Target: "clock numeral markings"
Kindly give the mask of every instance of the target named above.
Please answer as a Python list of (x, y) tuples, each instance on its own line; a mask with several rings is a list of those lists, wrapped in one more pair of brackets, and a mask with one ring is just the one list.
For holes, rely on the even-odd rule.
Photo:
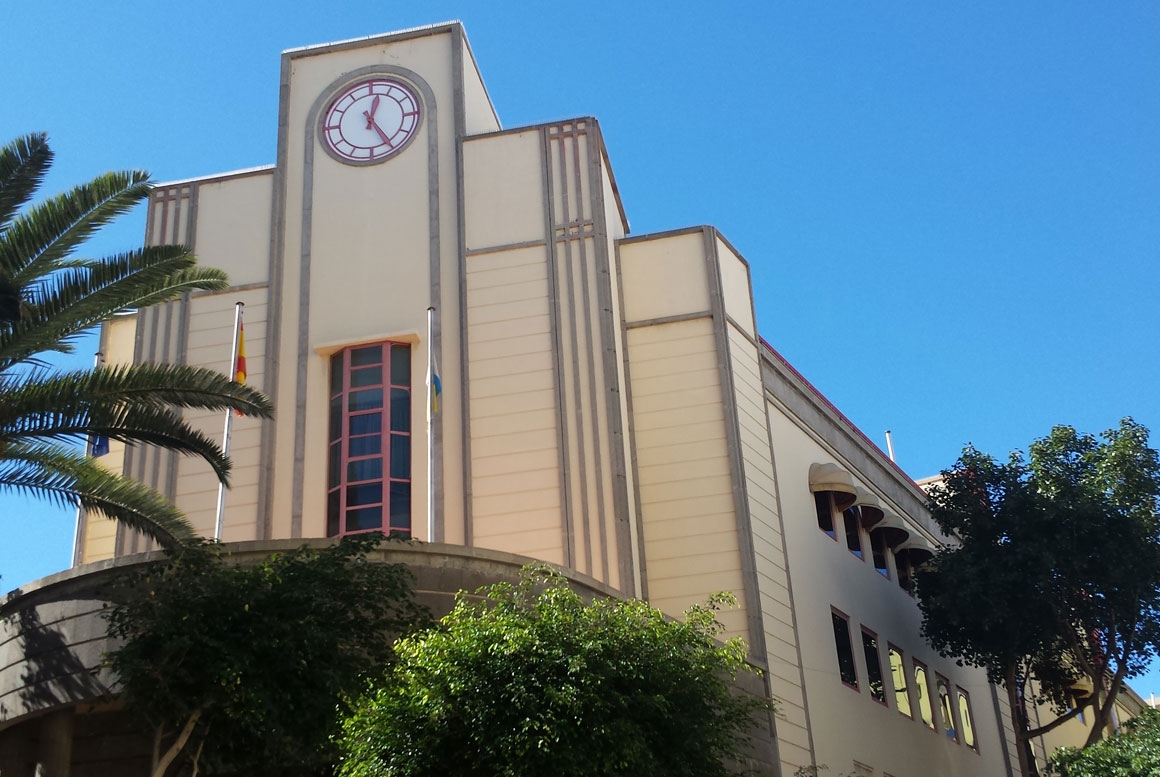
[[(357, 84), (338, 97), (332, 104), (325, 117), (322, 132), (325, 143), (337, 156), (353, 161), (380, 161), (398, 151), (411, 137), (419, 122), (420, 106), (412, 92), (404, 86), (396, 82), (380, 79)], [(386, 119), (380, 118), (379, 109), (384, 96), (393, 103)], [(389, 132), (383, 129), (381, 121), (386, 121), (393, 128)], [(358, 140), (354, 141), (344, 135), (344, 125), (346, 133), (353, 133)], [(362, 115), (358, 120), (353, 117), (356, 112)], [(368, 137), (361, 134), (365, 132), (374, 134)]]

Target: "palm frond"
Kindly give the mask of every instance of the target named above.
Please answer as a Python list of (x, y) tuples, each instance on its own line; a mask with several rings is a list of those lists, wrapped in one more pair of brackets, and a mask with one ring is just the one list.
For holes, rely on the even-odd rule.
[(150, 444), (189, 455), (197, 455), (209, 463), (220, 481), (228, 486), (230, 463), (217, 443), (187, 424), (175, 411), (165, 407), (151, 406), (138, 407), (123, 406), (114, 408), (100, 407), (77, 410), (68, 408), (23, 414), (8, 421), (0, 431), (0, 441), (45, 440), (67, 443), (83, 440), (88, 434), (103, 436), (122, 442)]
[(43, 180), (51, 163), (53, 156), (44, 133), (36, 133), (17, 138), (0, 149), (0, 234), (5, 231), (9, 222), (30, 199)]
[(44, 351), (70, 352), (73, 338), (121, 310), (142, 307), (173, 299), (188, 291), (201, 290), (219, 290), (228, 286), (228, 279), (219, 269), (195, 267), (195, 259), (185, 248), (178, 246), (151, 246), (120, 254), (87, 267), (61, 270), (30, 291), (21, 319), (6, 329), (0, 329), (0, 370)]
[(196, 540), (197, 534), (182, 513), (161, 494), (139, 482), (127, 479), (108, 471), (92, 460), (78, 453), (43, 444), (17, 442), (8, 445), (0, 462), (0, 490), (16, 491), (45, 498), (61, 506), (79, 506), (102, 514), (155, 539), (165, 548)]
[(0, 431), (8, 419), (18, 413), (59, 411), (68, 408), (78, 411), (93, 408), (181, 407), (215, 411), (234, 410), (244, 415), (267, 418), (272, 417), (272, 405), (262, 393), (213, 370), (189, 365), (157, 364), (103, 366), (87, 370), (21, 376), (19, 380), (0, 380), (0, 394), (5, 398), (0, 407)]
[(58, 269), (55, 262), (67, 256), (103, 225), (130, 210), (148, 195), (150, 184), (148, 174), (142, 171), (110, 172), (34, 206), (12, 220), (0, 237), (0, 271), (5, 273), (24, 289)]
[(148, 197), (149, 177), (141, 171), (112, 172), (29, 208), (28, 204), (53, 159), (44, 135), (29, 135), (0, 148), (0, 490), (19, 490), (45, 497), (61, 505), (82, 505), (153, 537), (168, 546), (195, 539), (195, 534), (178, 509), (153, 489), (107, 470), (68, 446), (95, 434), (130, 444), (153, 445), (204, 459), (225, 484), (231, 464), (218, 445), (181, 418), (181, 409), (234, 410), (250, 416), (271, 417), (270, 402), (258, 392), (212, 370), (178, 365), (134, 365), (53, 374), (42, 357), (45, 353), (71, 351), (73, 338), (124, 309), (142, 308), (174, 299), (188, 291), (226, 289), (226, 275), (218, 270), (196, 267), (194, 257), (182, 246), (147, 247), (100, 260), (77, 256), (77, 249), (99, 228)]

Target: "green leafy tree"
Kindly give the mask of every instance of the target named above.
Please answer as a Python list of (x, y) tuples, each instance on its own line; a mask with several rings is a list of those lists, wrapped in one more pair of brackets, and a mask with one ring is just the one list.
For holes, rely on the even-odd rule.
[[(1004, 684), (1015, 718), (1022, 774), (1035, 773), (1029, 741), (1090, 709), (1094, 723), (1086, 745), (1098, 741), (1109, 724), (1115, 700), (1125, 680), (1143, 671), (1160, 646), (1160, 466), (1156, 451), (1148, 446), (1148, 430), (1128, 418), (1098, 438), (1062, 425), (1031, 445), (1029, 459), (1017, 451), (1004, 463), (968, 447), (929, 497), (933, 519), (960, 543), (943, 549), (916, 576), (924, 633), (939, 653), (987, 669), (993, 681)], [(1030, 727), (1027, 704), (1053, 705), (1057, 717), (1044, 726)]]
[(195, 267), (195, 258), (181, 246), (151, 246), (104, 258), (87, 258), (77, 254), (91, 234), (148, 197), (150, 178), (142, 171), (110, 172), (45, 201), (29, 204), (53, 161), (45, 134), (22, 137), (0, 149), (0, 489), (22, 491), (101, 513), (170, 546), (195, 534), (180, 512), (155, 490), (106, 470), (82, 454), (77, 445), (91, 435), (131, 443), (146, 443), (204, 458), (224, 484), (228, 480), (229, 462), (217, 444), (182, 421), (179, 408), (233, 409), (245, 415), (270, 417), (272, 407), (263, 395), (215, 371), (181, 365), (137, 365), (54, 372), (44, 360), (49, 353), (70, 353), (77, 337), (122, 310), (143, 307), (170, 300), (192, 290), (221, 290), (229, 284), (219, 270)]
[(1051, 759), (1052, 771), (1062, 777), (1155, 777), (1160, 774), (1160, 711), (1147, 710), (1139, 716), (1127, 722), (1121, 731), (1111, 737), (1084, 748), (1065, 747), (1055, 752)]
[(721, 595), (687, 611), (685, 621), (672, 621), (644, 602), (599, 599), (587, 605), (559, 574), (541, 566), (526, 568), (518, 586), (502, 582), (480, 590), (475, 597), (462, 592), (440, 626), (401, 640), (396, 646), (399, 659), (379, 685), (355, 704), (354, 713), (343, 723), (341, 775), (349, 777), (485, 776), (532, 777), (724, 775), (726, 761), (737, 758), (758, 709), (768, 709), (768, 702), (732, 692), (728, 681), (748, 669), (744, 642), (737, 637), (719, 644), (722, 629), (715, 610), (729, 599)]
[(210, 543), (181, 549), (167, 561), (147, 566), (128, 577), (117, 591), (118, 602), (107, 612), (109, 637), (125, 642), (105, 659), (117, 676), (123, 700), (153, 729), (155, 742), (153, 777), (161, 777), (178, 766), (210, 774), (272, 774), (322, 772), (334, 759), (330, 738), (337, 730), (335, 710), (343, 695), (359, 693), (368, 677), (380, 675), (393, 657), (391, 645), (397, 635), (430, 624), (429, 612), (414, 600), (409, 570), (399, 564), (378, 563), (367, 558), (382, 538), (379, 534), (353, 536), (321, 551), (304, 547), (248, 565), (234, 564), (221, 546)]

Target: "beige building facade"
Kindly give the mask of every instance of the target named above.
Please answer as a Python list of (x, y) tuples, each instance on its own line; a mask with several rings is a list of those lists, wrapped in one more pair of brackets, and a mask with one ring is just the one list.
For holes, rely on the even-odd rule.
[[(831, 773), (901, 777), (1010, 775), (1017, 769), (1007, 704), (980, 672), (940, 657), (922, 641), (908, 574), (943, 541), (925, 511), (922, 491), (759, 336), (748, 263), (717, 229), (699, 226), (660, 234), (631, 235), (598, 122), (590, 116), (511, 130), (501, 127), (461, 26), (450, 24), (286, 52), (282, 59), (276, 164), (158, 186), (150, 200), (147, 241), (191, 245), (202, 263), (228, 270), (233, 287), (117, 318), (101, 331), (106, 360), (178, 362), (228, 370), (235, 302), (243, 302), (248, 381), (272, 396), (276, 420), (235, 419), (232, 436), (233, 476), (221, 538), (227, 542), (313, 539), (372, 529), (396, 531), (426, 542), (550, 561), (619, 596), (642, 597), (672, 615), (718, 591), (732, 592), (739, 605), (721, 616), (730, 634), (743, 635), (777, 705), (775, 773), (824, 764)], [(212, 472), (200, 461), (114, 443), (105, 462), (169, 494), (203, 534), (214, 534), (217, 488)], [(152, 549), (147, 539), (90, 516), (78, 525), (77, 571)], [(443, 390), (428, 445), (426, 374), (429, 358), (437, 364)], [(188, 415), (212, 438), (222, 434), (219, 414)]]

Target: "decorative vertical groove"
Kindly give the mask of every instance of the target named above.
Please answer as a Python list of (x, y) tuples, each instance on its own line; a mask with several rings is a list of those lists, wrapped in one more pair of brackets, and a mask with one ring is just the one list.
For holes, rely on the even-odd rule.
[[(794, 647), (798, 665), (799, 684), (802, 696), (803, 713), (806, 720), (805, 726), (810, 762), (816, 764), (816, 756), (813, 738), (813, 728), (810, 722), (805, 673), (800, 641), (795, 602), (793, 594), (788, 555), (785, 539), (785, 523), (780, 491), (780, 484), (777, 478), (776, 454), (773, 442), (772, 424), (769, 414), (769, 405), (763, 390), (761, 400), (766, 420), (766, 427), (774, 485), (774, 494), (778, 517), (778, 524), (781, 535), (782, 554), (786, 580), (786, 593), (794, 638)], [(780, 763), (780, 749), (776, 735), (776, 720), (771, 716), (771, 723), (773, 727), (775, 748), (778, 752), (778, 760)], [(765, 680), (767, 693), (772, 699), (772, 686), (767, 672)], [(758, 358), (758, 370), (761, 371), (761, 356), (759, 351)]]
[[(645, 600), (649, 598), (648, 588), (647, 561), (645, 545), (643, 511), (641, 496), (639, 466), (635, 428), (627, 323), (624, 316), (625, 305), (619, 246), (614, 247), (615, 255), (620, 316), (619, 324), (623, 349), (621, 363), (624, 374), (625, 397), (628, 425), (628, 443), (634, 483), (633, 496), (635, 505), (637, 546), (639, 555), (634, 560), (639, 566), (640, 590), (634, 594)], [(628, 541), (631, 550), (631, 536)], [(627, 531), (632, 532), (632, 526)]]
[[(583, 422), (583, 395), (579, 380), (579, 338), (576, 308), (577, 300), (574, 264), (569, 229), (568, 169), (566, 140), (562, 128), (557, 130), (555, 140), (559, 150), (559, 170), (561, 175), (560, 222), (554, 226), (555, 240), (563, 244), (564, 254), (566, 286), (561, 290), (568, 302), (569, 323), (568, 328), (572, 352), (571, 372), (573, 388), (575, 434), (577, 453), (579, 510), (582, 528), (584, 567), (580, 570), (591, 576), (593, 567), (590, 520), (587, 490), (586, 443)], [(562, 228), (563, 236), (559, 236)]]
[(767, 654), (756, 568), (742, 447), (740, 442), (739, 423), (725, 310), (719, 260), (716, 245), (716, 231), (710, 227), (703, 229), (703, 244), (708, 275), (714, 334), (717, 346), (719, 374), (722, 393), (726, 439), (729, 454), (735, 516), (749, 637), (750, 656), (760, 661)]
[[(582, 226), (577, 237), (581, 282), (581, 291), (584, 314), (585, 340), (587, 346), (584, 350), (588, 368), (588, 382), (594, 471), (593, 476), (596, 488), (596, 517), (602, 581), (607, 583), (609, 579), (608, 545), (603, 476), (603, 450), (601, 444), (595, 358), (594, 350), (596, 346), (592, 323), (590, 276), (591, 265), (587, 256), (585, 230)], [(580, 160), (581, 139), (588, 140), (587, 133), (579, 130), (580, 125), (574, 125), (572, 140), (572, 162), (574, 166), (577, 220), (584, 224), (583, 171)], [(589, 196), (588, 205), (594, 211), (595, 197)], [(593, 181), (589, 180), (590, 196), (593, 192)]]
[[(177, 328), (177, 338), (173, 362), (185, 366), (188, 362), (188, 341), (191, 313), (191, 294), (187, 292), (172, 304), (177, 306), (178, 315)], [(184, 243), (191, 251), (196, 252), (196, 230), (198, 205), (200, 190), (196, 183), (190, 186), (189, 215), (187, 219), (187, 232)], [(171, 450), (168, 455), (166, 480), (164, 494), (172, 501), (176, 500), (177, 484), (179, 461), (177, 452)]]
[[(277, 407), (281, 336), (283, 285), (283, 257), (285, 237), (288, 150), (290, 57), (283, 53), (280, 65), (278, 129), (275, 167), (271, 199), (270, 246), (268, 265), (266, 345), (263, 368), (266, 395)], [(258, 539), (269, 539), (272, 535), (272, 506), (277, 427), (274, 421), (261, 423), (258, 486)]]
[(601, 165), (603, 143), (598, 124), (593, 120), (587, 135), (589, 175), (591, 183), (594, 203), (592, 218), (593, 223), (597, 282), (597, 300), (599, 308), (599, 339), (602, 356), (603, 384), (608, 425), (610, 463), (613, 491), (613, 515), (615, 524), (620, 588), (630, 595), (637, 595), (635, 583), (635, 560), (632, 551), (625, 450), (625, 441), (621, 411), (623, 399), (619, 390), (615, 328), (618, 324), (613, 320), (612, 279), (603, 182), (603, 169)]
[(557, 247), (554, 222), (555, 202), (552, 169), (552, 140), (547, 127), (540, 129), (541, 160), (542, 164), (545, 212), (545, 239), (547, 251), (547, 279), (549, 299), (549, 326), (553, 349), (552, 361), (556, 407), (556, 423), (563, 551), (563, 562), (565, 566), (575, 568), (574, 514), (571, 498), (571, 484), (568, 476), (569, 464), (566, 401), (563, 375), (561, 326), (562, 320), (559, 304), (560, 281), (558, 276)]
[(459, 360), (462, 389), (460, 393), (463, 508), (464, 545), (473, 546), (473, 496), (469, 383), (469, 352), (467, 282), (466, 226), (463, 144), (466, 135), (463, 78), (465, 41), (462, 26), (457, 26), (453, 34), (452, 45), (454, 106), (456, 190), (456, 226), (458, 238), (458, 284), (460, 353)]

